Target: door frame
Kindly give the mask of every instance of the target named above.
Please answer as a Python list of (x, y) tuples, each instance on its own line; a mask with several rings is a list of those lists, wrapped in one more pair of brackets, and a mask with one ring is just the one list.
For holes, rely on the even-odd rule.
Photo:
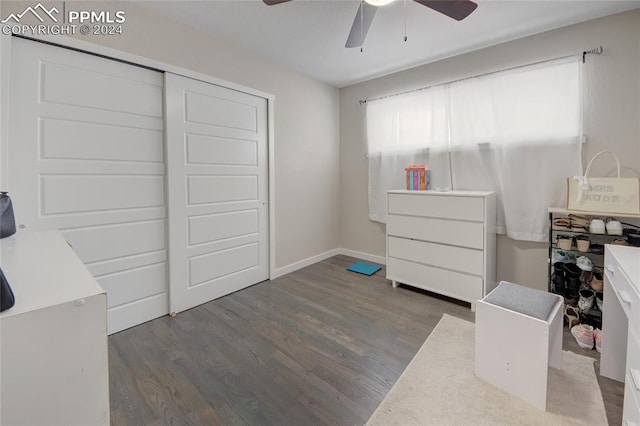
[[(89, 54), (97, 55), (120, 61), (155, 69), (161, 72), (168, 72), (189, 78), (220, 86), (266, 99), (267, 103), (267, 135), (268, 157), (267, 165), (268, 191), (268, 215), (269, 279), (276, 277), (275, 244), (276, 227), (275, 222), (275, 135), (274, 127), (275, 121), (275, 96), (271, 94), (188, 69), (126, 52), (61, 35), (53, 36), (44, 36), (20, 37), (37, 42), (42, 42), (76, 50)], [(0, 189), (4, 190), (9, 183), (8, 138), (8, 127), (9, 93), (11, 49), (13, 36), (1, 33), (0, 38)]]

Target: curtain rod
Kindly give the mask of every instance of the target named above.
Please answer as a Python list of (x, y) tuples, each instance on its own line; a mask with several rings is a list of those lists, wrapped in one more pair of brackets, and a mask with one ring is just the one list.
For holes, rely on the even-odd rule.
[[(489, 75), (501, 72), (508, 71), (530, 66), (567, 58), (575, 57), (575, 54), (545, 60), (523, 65), (516, 66), (496, 71), (493, 71), (473, 76), (458, 79), (446, 82), (395, 93), (365, 100), (359, 100), (359, 104), (362, 105), (366, 104), (367, 102), (379, 100), (395, 96), (416, 92), (447, 84), (451, 84), (475, 78), (483, 77)], [(602, 54), (604, 50), (602, 46), (598, 47), (581, 53), (582, 57), (582, 62), (585, 63), (586, 59), (585, 60), (586, 55), (594, 54), (598, 55)]]

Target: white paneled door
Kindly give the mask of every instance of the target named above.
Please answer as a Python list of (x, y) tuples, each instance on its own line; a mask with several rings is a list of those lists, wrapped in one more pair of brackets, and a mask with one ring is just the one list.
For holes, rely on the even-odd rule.
[(179, 312), (264, 280), (268, 279), (268, 234), (267, 127), (267, 101), (263, 98), (173, 74), (165, 73), (165, 88), (167, 119), (167, 150), (169, 215), (170, 269), (170, 312)]
[(66, 49), (13, 37), (12, 41), (9, 122), (9, 178), (8, 189), (13, 197), (17, 222), (29, 229), (59, 229), (108, 294), (108, 329), (112, 333), (168, 313), (165, 178), (163, 92), (163, 73)]

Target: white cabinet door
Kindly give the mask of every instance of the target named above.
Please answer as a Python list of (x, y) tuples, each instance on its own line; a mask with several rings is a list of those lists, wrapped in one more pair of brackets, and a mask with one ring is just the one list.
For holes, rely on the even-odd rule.
[(17, 223), (32, 229), (59, 229), (108, 294), (108, 326), (112, 333), (168, 313), (166, 265), (167, 261), (164, 150), (163, 77), (162, 73), (83, 53), (14, 37), (12, 41), (10, 88), (8, 185), (4, 189), (10, 191), (14, 203)]
[(184, 77), (165, 73), (165, 84), (167, 119), (167, 160), (168, 172), (170, 268), (170, 312), (179, 312), (254, 284), (268, 278), (268, 253), (267, 104), (266, 99)]

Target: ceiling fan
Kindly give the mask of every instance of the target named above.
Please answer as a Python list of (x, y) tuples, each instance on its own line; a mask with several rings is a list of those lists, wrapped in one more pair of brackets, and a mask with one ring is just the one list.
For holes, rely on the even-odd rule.
[[(388, 4), (395, 0), (362, 0), (351, 28), (345, 47), (350, 48), (362, 46), (363, 43), (378, 7)], [(418, 3), (443, 14), (458, 21), (463, 20), (477, 8), (477, 4), (470, 0), (412, 0)], [(292, 0), (262, 0), (265, 4), (270, 6), (287, 2)]]

